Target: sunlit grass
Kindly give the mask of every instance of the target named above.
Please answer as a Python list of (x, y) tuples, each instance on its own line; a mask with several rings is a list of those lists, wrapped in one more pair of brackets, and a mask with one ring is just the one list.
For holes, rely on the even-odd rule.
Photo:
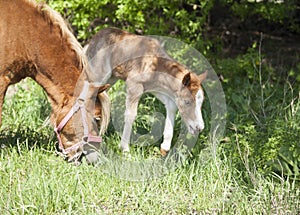
[[(41, 88), (27, 80), (25, 86), (20, 86), (23, 90), (18, 91), (16, 97), (7, 98), (4, 108), (4, 120), (0, 140), (0, 184), (0, 214), (297, 214), (300, 210), (300, 193), (299, 184), (295, 181), (280, 175), (265, 176), (252, 169), (241, 176), (241, 172), (233, 167), (230, 159), (218, 152), (214, 153), (208, 137), (205, 141), (206, 147), (195, 154), (177, 166), (170, 166), (171, 161), (161, 159), (156, 152), (157, 148), (149, 146), (145, 160), (137, 154), (144, 151), (138, 147), (133, 147), (133, 157), (125, 157), (117, 153), (119, 137), (113, 133), (103, 138), (108, 149), (105, 155), (107, 159), (97, 166), (89, 166), (85, 163), (77, 167), (64, 161), (62, 157), (56, 155), (55, 150), (56, 141), (51, 126), (45, 122), (50, 111), (49, 107)], [(155, 168), (158, 163), (166, 169)], [(248, 176), (252, 180), (245, 180)]]

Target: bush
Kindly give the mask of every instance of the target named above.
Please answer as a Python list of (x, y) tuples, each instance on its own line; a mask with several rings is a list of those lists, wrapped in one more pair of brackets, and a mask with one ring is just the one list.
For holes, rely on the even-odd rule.
[(237, 167), (243, 169), (248, 165), (265, 173), (269, 173), (273, 171), (287, 175), (299, 177), (300, 157), (300, 147), (299, 143), (300, 135), (300, 126), (299, 122), (300, 112), (299, 106), (300, 102), (300, 96), (296, 81), (293, 86), (288, 80), (285, 81), (281, 78), (276, 76), (273, 68), (262, 63), (261, 56), (255, 54), (254, 50), (250, 50), (248, 54), (239, 57), (235, 60), (230, 59), (219, 62), (220, 68), (225, 80), (224, 85), (229, 114), (228, 118), (231, 124), (227, 131), (227, 137), (221, 147), (232, 160)]
[(190, 43), (194, 43), (197, 47), (205, 47), (201, 41), (202, 31), (206, 23), (209, 12), (214, 2), (206, 0), (200, 2), (193, 0), (185, 1), (177, 0), (171, 2), (166, 0), (150, 1), (112, 0), (114, 1), (82, 0), (69, 1), (57, 0), (48, 0), (49, 5), (54, 9), (60, 12), (71, 24), (77, 35), (77, 38), (84, 43), (96, 32), (100, 29), (105, 27), (112, 26), (118, 27), (133, 32), (154, 35), (171, 35)]

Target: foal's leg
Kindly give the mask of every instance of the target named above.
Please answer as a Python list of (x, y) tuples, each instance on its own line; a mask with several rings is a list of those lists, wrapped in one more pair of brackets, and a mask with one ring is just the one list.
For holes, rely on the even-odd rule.
[(173, 138), (174, 122), (176, 114), (177, 108), (177, 107), (174, 101), (169, 97), (163, 94), (155, 93), (153, 94), (165, 105), (166, 111), (166, 118), (165, 122), (163, 143), (161, 145), (160, 151), (162, 156), (165, 156), (168, 152), (170, 150), (172, 138)]
[(132, 130), (132, 126), (137, 114), (138, 103), (140, 98), (143, 93), (143, 85), (141, 84), (137, 84), (127, 81), (126, 80), (127, 89), (126, 102), (125, 119), (125, 123), (121, 140), (120, 147), (121, 148), (123, 152), (129, 152), (129, 146), (130, 138)]

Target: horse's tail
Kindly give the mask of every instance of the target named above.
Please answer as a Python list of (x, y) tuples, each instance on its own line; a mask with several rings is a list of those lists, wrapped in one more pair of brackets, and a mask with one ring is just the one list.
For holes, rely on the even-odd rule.
[(100, 131), (100, 135), (104, 134), (108, 127), (110, 120), (110, 114), (111, 104), (110, 99), (106, 91), (101, 92), (103, 93), (98, 94), (99, 101), (101, 102), (101, 122)]

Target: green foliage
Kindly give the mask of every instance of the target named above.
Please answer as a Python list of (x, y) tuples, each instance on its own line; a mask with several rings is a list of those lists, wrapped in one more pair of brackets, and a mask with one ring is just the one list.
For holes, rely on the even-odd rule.
[(115, 19), (111, 11), (113, 11), (115, 7), (113, 4), (109, 4), (109, 1), (87, 0), (89, 1), (83, 0), (66, 1), (62, 0), (49, 0), (48, 3), (51, 7), (61, 13), (65, 18), (69, 22), (76, 33), (79, 40), (85, 40), (97, 31), (98, 31), (100, 27), (104, 27), (107, 26), (108, 22), (115, 21)]
[(220, 2), (225, 5), (230, 5), (230, 9), (243, 20), (248, 19), (251, 17), (257, 17), (257, 19), (264, 19), (271, 23), (285, 24), (291, 30), (300, 33), (299, 22), (297, 15), (298, 6), (296, 0), (282, 1), (283, 2), (274, 0), (270, 1), (263, 1), (257, 2), (254, 0), (245, 0), (241, 1), (227, 0), (221, 0)]
[[(275, 70), (262, 62), (263, 57), (254, 51), (256, 50), (250, 50), (247, 54), (240, 56), (235, 60), (229, 59), (218, 62), (219, 67), (224, 77), (224, 87), (226, 91), (228, 108), (229, 114), (230, 126), (222, 148), (228, 153), (238, 168), (245, 168), (245, 161), (254, 168), (262, 172), (269, 173), (273, 171), (299, 178), (300, 156), (300, 146), (299, 142), (300, 136), (300, 125), (299, 121), (300, 111), (299, 106), (300, 98), (299, 89), (295, 82), (292, 86), (288, 80), (283, 84), (281, 78), (277, 76)], [(241, 89), (237, 90), (236, 86)]]
[(172, 1), (163, 0), (155, 1), (143, 1), (121, 0), (106, 1), (88, 0), (65, 1), (61, 0), (49, 0), (48, 2), (51, 7), (63, 14), (63, 15), (71, 24), (76, 33), (79, 40), (84, 41), (88, 39), (92, 35), (101, 28), (109, 26), (113, 26), (128, 30), (132, 32), (136, 32), (157, 35), (172, 35), (190, 43), (194, 43), (199, 47), (203, 47), (203, 43), (200, 42), (202, 29), (204, 28), (210, 10), (213, 5), (213, 1), (203, 0), (199, 2), (194, 0), (184, 1), (180, 0)]

